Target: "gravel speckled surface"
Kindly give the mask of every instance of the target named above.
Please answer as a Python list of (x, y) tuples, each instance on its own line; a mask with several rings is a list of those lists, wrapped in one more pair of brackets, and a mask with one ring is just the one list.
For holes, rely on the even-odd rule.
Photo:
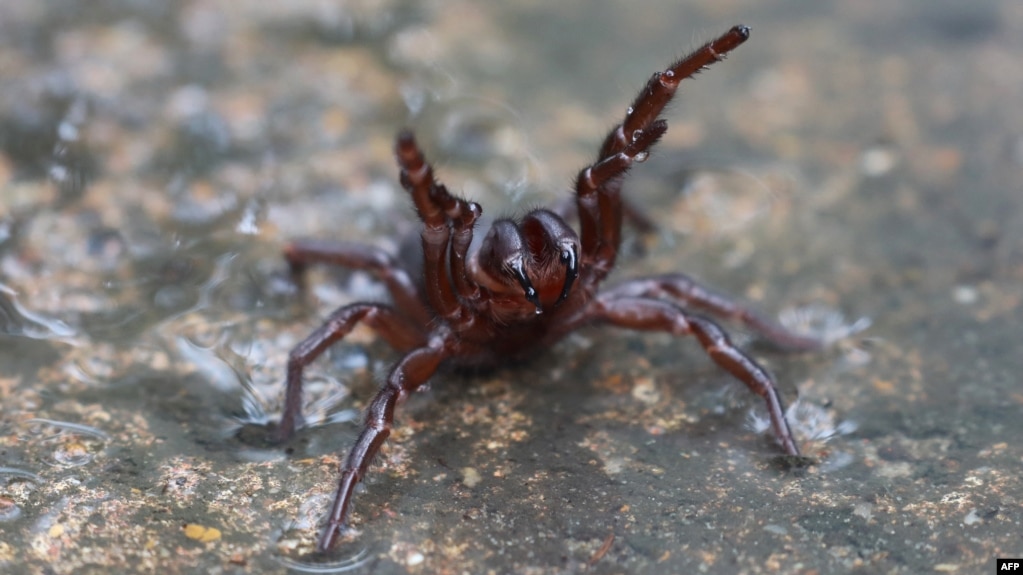
[[(818, 2), (807, 8), (781, 2), (505, 3), (375, 0), (263, 2), (12, 1), (0, 2), (0, 422), (0, 571), (11, 574), (360, 572), (385, 573), (985, 573), (999, 557), (1023, 556), (1023, 386), (1019, 334), (1023, 311), (1023, 78), (1023, 5), (1013, 2)], [(394, 432), (356, 498), (351, 531), (326, 558), (311, 552), (334, 488), (338, 462), (357, 432), (359, 412), (396, 355), (368, 329), (357, 330), (306, 372), (308, 426), (286, 447), (264, 444), (265, 426), (279, 416), (287, 352), (339, 304), (387, 295), (366, 275), (315, 269), (303, 295), (287, 279), (280, 247), (298, 235), (360, 240), (397, 251), (415, 216), (398, 183), (391, 150), (396, 130), (411, 125), (447, 186), (480, 202), (489, 215), (513, 214), (559, 199), (651, 72), (737, 22), (753, 27), (750, 42), (685, 86), (667, 114), (670, 130), (649, 161), (633, 170), (626, 192), (653, 215), (660, 230), (645, 238), (630, 232), (615, 279), (679, 269), (834, 342), (825, 353), (789, 356), (763, 351), (737, 328), (735, 337), (771, 369), (790, 403), (797, 440), (815, 464), (792, 470), (764, 432), (761, 402), (715, 367), (692, 341), (614, 331), (583, 330), (529, 363), (474, 377), (445, 372), (404, 405)]]

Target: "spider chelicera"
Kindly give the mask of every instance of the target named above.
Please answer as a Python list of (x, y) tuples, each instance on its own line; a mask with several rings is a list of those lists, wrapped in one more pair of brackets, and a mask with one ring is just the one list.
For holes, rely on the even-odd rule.
[(364, 427), (341, 466), (339, 484), (327, 524), (319, 539), (319, 550), (329, 550), (341, 534), (355, 488), (390, 432), (396, 407), (446, 363), (462, 366), (488, 366), (533, 354), (583, 326), (598, 324), (695, 337), (711, 359), (765, 400), (773, 431), (785, 453), (796, 457), (800, 453), (788, 425), (782, 400), (770, 375), (750, 357), (735, 347), (722, 329), (710, 319), (687, 311), (694, 307), (719, 318), (740, 322), (769, 342), (788, 350), (819, 349), (820, 341), (794, 334), (680, 273), (632, 279), (600, 293), (597, 288), (613, 268), (620, 244), (623, 213), (632, 211), (619, 195), (623, 177), (632, 164), (643, 161), (668, 128), (659, 116), (676, 91), (680, 82), (719, 60), (749, 38), (749, 27), (737, 26), (652, 77), (629, 108), (623, 121), (609, 132), (594, 163), (579, 172), (575, 186), (575, 207), (581, 231), (577, 234), (558, 210), (535, 209), (520, 219), (497, 219), (476, 250), (470, 254), (475, 224), (482, 212), (480, 205), (451, 194), (436, 178), (410, 131), (399, 133), (395, 149), (403, 187), (410, 194), (423, 225), (421, 236), (423, 259), (422, 277), (416, 278), (391, 255), (370, 245), (299, 239), (286, 247), (285, 256), (298, 280), (309, 264), (330, 264), (372, 272), (385, 284), (393, 303), (352, 303), (333, 312), (324, 324), (289, 353), (285, 404), (275, 439), (288, 441), (301, 421), (302, 376), (304, 368), (363, 321), (403, 355), (369, 404)]

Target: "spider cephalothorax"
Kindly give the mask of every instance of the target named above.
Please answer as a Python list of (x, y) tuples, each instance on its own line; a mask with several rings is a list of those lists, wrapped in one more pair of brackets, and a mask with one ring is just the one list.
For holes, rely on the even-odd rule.
[(401, 132), (395, 150), (403, 187), (409, 192), (422, 222), (423, 277), (415, 278), (390, 255), (369, 245), (308, 240), (292, 242), (284, 253), (296, 275), (309, 264), (326, 263), (373, 272), (388, 288), (393, 303), (354, 303), (334, 311), (324, 325), (297, 346), (289, 355), (284, 412), (276, 434), (282, 442), (292, 436), (301, 418), (302, 372), (307, 365), (360, 322), (366, 323), (403, 354), (368, 407), (364, 428), (341, 467), (341, 478), (328, 523), (319, 542), (320, 549), (329, 549), (340, 534), (356, 484), (389, 434), (398, 402), (425, 383), (442, 364), (491, 365), (540, 350), (585, 325), (604, 324), (633, 329), (694, 336), (713, 360), (765, 400), (774, 433), (787, 455), (799, 455), (775, 384), (767, 372), (733, 344), (717, 323), (688, 311), (694, 307), (721, 318), (739, 322), (779, 347), (797, 350), (819, 348), (818, 341), (795, 335), (679, 273), (634, 279), (602, 292), (597, 290), (614, 265), (619, 247), (623, 213), (631, 211), (619, 195), (623, 175), (634, 163), (643, 161), (668, 126), (659, 116), (682, 80), (719, 60), (749, 37), (749, 28), (739, 25), (653, 76), (628, 109), (624, 120), (608, 134), (594, 163), (580, 171), (575, 184), (575, 204), (580, 230), (577, 234), (558, 210), (536, 209), (519, 220), (501, 219), (493, 224), (474, 253), (470, 253), (474, 227), (482, 211), (479, 205), (451, 194), (436, 178), (410, 132)]

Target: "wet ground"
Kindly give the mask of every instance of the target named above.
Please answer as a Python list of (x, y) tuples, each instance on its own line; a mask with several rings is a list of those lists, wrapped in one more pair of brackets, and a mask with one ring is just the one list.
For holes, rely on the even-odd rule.
[[(427, 573), (987, 573), (998, 556), (1023, 556), (1023, 392), (1018, 339), (1023, 312), (1023, 6), (1016, 2), (784, 2), (505, 3), (499, 8), (459, 2), (162, 2), (6, 1), (0, 3), (0, 566), (4, 573), (225, 573), (306, 572)], [(474, 377), (445, 373), (405, 405), (397, 428), (355, 501), (354, 529), (330, 557), (310, 553), (334, 486), (337, 461), (358, 430), (353, 420), (396, 355), (367, 330), (359, 329), (307, 372), (309, 427), (284, 448), (260, 444), (261, 430), (278, 416), (286, 353), (339, 304), (385, 296), (367, 276), (316, 270), (305, 295), (294, 292), (279, 254), (288, 238), (310, 236), (366, 241), (394, 250), (414, 217), (391, 165), (392, 135), (412, 125), (445, 182), (498, 215), (558, 200), (651, 72), (737, 22), (752, 26), (752, 38), (726, 61), (688, 82), (667, 115), (671, 129), (650, 160), (633, 171), (627, 193), (654, 215), (660, 231), (644, 238), (630, 232), (616, 279), (679, 268), (831, 342), (826, 353), (790, 356), (763, 351), (736, 329), (736, 337), (772, 370), (789, 402), (798, 442), (815, 463), (794, 469), (762, 428), (763, 408), (755, 397), (711, 364), (692, 341), (601, 330), (582, 331), (525, 365)]]

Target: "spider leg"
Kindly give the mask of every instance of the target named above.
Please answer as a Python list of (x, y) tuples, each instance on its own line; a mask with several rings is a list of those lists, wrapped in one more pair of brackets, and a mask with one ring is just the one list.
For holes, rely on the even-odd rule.
[(687, 312), (669, 302), (641, 297), (627, 297), (607, 298), (602, 296), (589, 308), (588, 319), (636, 330), (667, 332), (677, 336), (690, 335), (695, 337), (712, 360), (743, 383), (752, 391), (765, 400), (773, 430), (786, 453), (790, 455), (800, 455), (785, 416), (784, 406), (775, 383), (769, 374), (751, 358), (733, 345), (724, 331), (710, 320)]
[(475, 223), (482, 214), (482, 208), (478, 203), (466, 200), (450, 193), (444, 185), (437, 183), (430, 190), (430, 199), (442, 209), (451, 226), (451, 234), (449, 254), (449, 263), (452, 283), (458, 296), (464, 299), (473, 300), (481, 296), (479, 287), (469, 279), (466, 266), (467, 253), (473, 239)]
[(421, 301), (416, 285), (407, 271), (389, 254), (374, 246), (350, 242), (328, 241), (312, 239), (302, 239), (290, 242), (284, 249), (284, 255), (290, 266), (294, 278), (301, 283), (304, 272), (309, 265), (321, 263), (371, 272), (384, 282), (397, 308), (419, 325), (425, 326), (431, 319), (430, 313)]
[(391, 371), (386, 381), (369, 404), (363, 430), (358, 437), (340, 468), (341, 475), (327, 525), (321, 533), (318, 549), (322, 551), (329, 550), (341, 533), (350, 505), (355, 486), (363, 478), (370, 463), (381, 446), (389, 435), (393, 424), (396, 405), (431, 377), (444, 359), (452, 354), (447, 343), (430, 343), (434, 344), (416, 349), (407, 354)]
[(686, 308), (697, 308), (720, 318), (741, 323), (771, 344), (785, 351), (809, 351), (822, 349), (824, 343), (812, 337), (798, 335), (767, 319), (749, 307), (700, 284), (691, 278), (681, 273), (674, 273), (629, 280), (606, 291), (602, 295), (607, 299), (624, 298), (648, 298), (668, 300)]
[(397, 135), (396, 156), (401, 172), (401, 183), (411, 196), (424, 226), (422, 237), (426, 294), (433, 309), (442, 317), (449, 320), (456, 320), (468, 313), (458, 298), (474, 300), (480, 296), (478, 287), (470, 281), (466, 271), (465, 260), (473, 235), (473, 227), (482, 210), (479, 205), (450, 194), (445, 187), (434, 179), (432, 167), (426, 161), (411, 132), (405, 131)]
[[(699, 48), (691, 54), (675, 62), (666, 70), (654, 74), (629, 108), (623, 121), (610, 131), (603, 144), (594, 167), (626, 151), (659, 123), (658, 117), (674, 95), (681, 81), (724, 58), (726, 54), (746, 41), (749, 36), (749, 27), (735, 26), (723, 35)], [(593, 260), (601, 279), (613, 265), (619, 245), (622, 204), (620, 196), (620, 177), (628, 165), (616, 173), (610, 175), (592, 187), (585, 185), (587, 168), (581, 173), (576, 186), (583, 249), (588, 258)], [(648, 153), (649, 146), (636, 152)]]
[(658, 119), (645, 129), (634, 132), (634, 140), (622, 149), (581, 170), (576, 181), (577, 204), (580, 218), (582, 252), (593, 262), (596, 279), (602, 280), (614, 266), (614, 260), (620, 243), (622, 216), (619, 184), (609, 185), (622, 176), (635, 162), (645, 160), (649, 150), (667, 130), (667, 122)]
[(426, 345), (426, 338), (419, 327), (407, 321), (391, 307), (376, 303), (355, 303), (341, 308), (333, 312), (322, 326), (311, 334), (289, 353), (284, 409), (274, 437), (277, 441), (284, 442), (292, 436), (301, 418), (302, 376), (304, 369), (333, 344), (345, 337), (359, 322), (363, 322), (377, 331), (395, 349), (405, 351)]
[(438, 197), (446, 203), (445, 211), (452, 222), (452, 235), (450, 245), (450, 267), (451, 279), (456, 292), (462, 299), (475, 300), (480, 297), (479, 287), (469, 279), (466, 266), (467, 253), (472, 242), (475, 222), (482, 214), (482, 209), (477, 202), (469, 202), (449, 194), (444, 186), (438, 187), (444, 194)]
[(610, 131), (602, 147), (599, 157), (604, 158), (625, 148), (633, 139), (636, 130), (644, 130), (656, 120), (667, 104), (673, 97), (681, 81), (691, 77), (716, 62), (723, 60), (728, 53), (749, 39), (749, 27), (739, 25), (732, 28), (724, 34), (705, 44), (689, 55), (678, 60), (665, 70), (654, 74), (629, 107), (623, 122)]

